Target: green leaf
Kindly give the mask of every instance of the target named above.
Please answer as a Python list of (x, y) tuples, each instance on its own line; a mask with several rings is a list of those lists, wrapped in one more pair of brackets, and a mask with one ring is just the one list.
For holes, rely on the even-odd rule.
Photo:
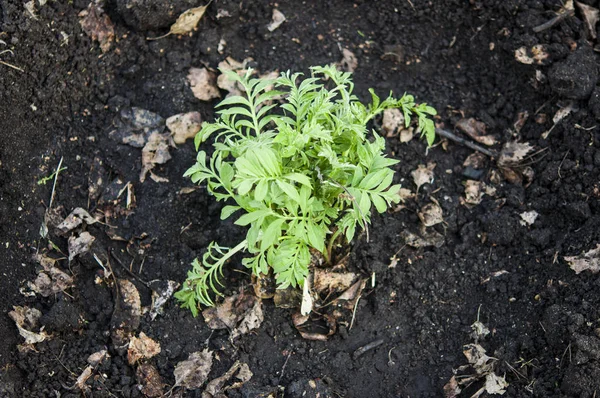
[(271, 214), (271, 210), (265, 209), (267, 210), (258, 210), (242, 215), (235, 223), (236, 225), (245, 226), (253, 222), (265, 217), (270, 214)]
[(242, 207), (238, 206), (236, 206), (228, 205), (223, 207), (221, 213), (221, 217), (220, 215), (221, 220), (224, 220), (228, 218), (234, 213)]
[(267, 179), (263, 179), (261, 180), (260, 180), (255, 189), (254, 194), (255, 200), (259, 201), (263, 201), (267, 195), (268, 193), (269, 182)]
[(265, 231), (261, 239), (260, 250), (264, 251), (274, 244), (281, 235), (282, 226), (286, 219), (281, 218), (277, 218), (271, 222)]
[(306, 224), (307, 230), (307, 235), (310, 245), (321, 252), (324, 252), (325, 248), (325, 238), (326, 230), (321, 227), (310, 221)]
[(312, 184), (310, 178), (307, 176), (303, 174), (297, 173), (293, 173), (285, 175), (285, 178), (299, 183), (308, 187), (308, 188), (312, 188)]
[(297, 203), (300, 203), (300, 197), (298, 192), (294, 186), (286, 182), (279, 180), (275, 181), (282, 191), (286, 193), (286, 195)]

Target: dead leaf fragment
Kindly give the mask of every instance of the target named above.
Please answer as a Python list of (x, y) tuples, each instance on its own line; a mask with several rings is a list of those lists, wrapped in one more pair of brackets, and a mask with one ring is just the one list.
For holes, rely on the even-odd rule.
[(93, 39), (99, 42), (101, 50), (105, 53), (109, 50), (114, 37), (114, 27), (109, 17), (104, 12), (98, 1), (91, 1), (87, 8), (79, 13), (80, 20), (80, 24), (85, 33)]
[(200, 112), (190, 112), (188, 113), (180, 114), (169, 117), (166, 121), (166, 126), (170, 131), (175, 144), (184, 144), (186, 140), (195, 137), (200, 130), (202, 123)]
[(77, 256), (81, 254), (87, 253), (90, 249), (95, 239), (89, 232), (85, 231), (77, 236), (73, 236), (69, 237), (68, 241), (69, 261), (71, 261)]
[(529, 226), (533, 224), (539, 215), (536, 210), (530, 210), (532, 211), (527, 211), (520, 214), (521, 220), (520, 219), (520, 224), (524, 226)]
[(148, 359), (153, 357), (161, 352), (160, 344), (149, 337), (143, 332), (141, 332), (138, 337), (132, 337), (129, 344), (127, 355), (129, 364), (133, 365), (141, 359)]
[(190, 68), (187, 78), (190, 84), (191, 89), (195, 97), (203, 101), (209, 101), (213, 99), (220, 98), (221, 96), (217, 83), (215, 74), (209, 71), (205, 68)]
[[(217, 86), (222, 89), (228, 91), (227, 97), (243, 95), (245, 89), (240, 84), (240, 83), (232, 79), (222, 72), (217, 79)], [(247, 64), (252, 61), (252, 58), (247, 58), (240, 62), (230, 57), (228, 57), (217, 65), (220, 71), (232, 71), (241, 76), (245, 75), (247, 71)]]
[(43, 326), (39, 332), (34, 332), (33, 330), (37, 329), (40, 317), (42, 315), (40, 311), (34, 308), (30, 308), (25, 306), (13, 306), (13, 311), (10, 311), (8, 315), (16, 324), (20, 335), (25, 339), (25, 344), (30, 345), (38, 343), (43, 341), (49, 337), (43, 330)]
[(497, 376), (495, 373), (491, 373), (486, 376), (485, 384), (484, 386), (485, 390), (488, 394), (492, 394), (503, 395), (506, 391), (506, 389), (509, 385), (506, 381), (504, 377)]
[(559, 122), (561, 121), (576, 109), (576, 105), (574, 101), (568, 101), (565, 103), (559, 104), (559, 108), (553, 117), (553, 126), (548, 130), (541, 135), (542, 139), (547, 139), (549, 135)]
[(169, 280), (170, 281), (155, 283), (151, 283), (152, 291), (152, 301), (150, 313), (151, 320), (155, 319), (157, 315), (162, 315), (164, 305), (179, 287), (180, 285), (178, 282)]
[(163, 164), (170, 160), (171, 156), (169, 152), (168, 137), (166, 134), (152, 133), (142, 151), (142, 169), (140, 175), (140, 182), (144, 182), (148, 172), (154, 168), (156, 164)]
[(463, 353), (469, 362), (473, 367), (478, 374), (484, 374), (492, 371), (494, 363), (496, 359), (486, 355), (486, 351), (481, 345), (477, 344), (468, 344), (463, 347)]
[(271, 32), (272, 32), (278, 28), (286, 19), (284, 14), (278, 10), (273, 8), (272, 21), (267, 25), (267, 29)]
[(599, 14), (600, 14), (599, 10), (593, 7), (583, 3), (576, 1), (575, 3), (579, 9), (583, 17), (585, 23), (586, 33), (592, 40), (596, 40), (596, 25), (599, 19)]
[(95, 367), (100, 364), (106, 359), (110, 357), (110, 356), (107, 351), (108, 350), (101, 350), (97, 352), (90, 355), (87, 359), (87, 363), (91, 366)]
[(445, 240), (444, 236), (438, 232), (434, 230), (428, 230), (424, 227), (419, 234), (407, 230), (403, 230), (400, 235), (404, 240), (407, 245), (413, 247), (417, 248), (426, 247), (435, 247), (439, 248), (444, 244)]
[(250, 331), (259, 327), (264, 319), (261, 300), (252, 295), (244, 294), (229, 296), (220, 304), (215, 307), (205, 309), (202, 314), (209, 328), (214, 329), (226, 329), (230, 330), (230, 336), (232, 340)]
[(464, 168), (465, 167), (471, 167), (476, 170), (479, 170), (485, 167), (486, 161), (486, 156), (481, 153), (477, 151), (467, 157), (463, 163)]
[[(236, 361), (226, 373), (219, 377), (214, 379), (208, 383), (202, 395), (202, 398), (212, 398), (221, 397), (227, 390), (240, 388), (244, 384), (252, 378), (253, 374), (246, 363)], [(228, 385), (226, 385), (234, 376), (238, 380)]]
[(115, 309), (111, 321), (111, 336), (113, 340), (113, 344), (119, 349), (125, 350), (128, 346), (131, 335), (139, 327), (142, 313), (140, 296), (138, 290), (132, 282), (126, 279), (118, 279), (119, 294), (118, 301), (115, 305)]
[(92, 376), (93, 370), (92, 366), (87, 366), (77, 379), (75, 384), (80, 390), (85, 392), (85, 391), (89, 390), (89, 386), (86, 385), (87, 380)]
[(44, 269), (39, 272), (34, 282), (27, 285), (35, 292), (38, 293), (44, 297), (48, 297), (61, 292), (69, 288), (73, 285), (73, 278), (61, 270), (56, 267), (52, 266), (43, 265)]
[(209, 373), (212, 367), (213, 359), (213, 353), (207, 349), (190, 354), (187, 360), (179, 362), (176, 366), (174, 372), (175, 382), (176, 380), (175, 386), (184, 387), (191, 390), (201, 387), (207, 379)]
[(417, 188), (417, 192), (421, 186), (427, 183), (431, 184), (434, 179), (434, 175), (433, 171), (437, 164), (431, 162), (427, 164), (427, 166), (423, 165), (419, 165), (417, 169), (412, 171), (411, 175), (415, 184)]
[(569, 264), (571, 269), (577, 274), (587, 270), (591, 271), (593, 273), (598, 273), (600, 270), (600, 244), (597, 244), (596, 248), (592, 249), (585, 253), (580, 256), (565, 256), (564, 258)]
[(526, 142), (520, 143), (522, 142), (512, 141), (505, 144), (502, 149), (498, 158), (498, 167), (513, 167), (519, 165), (525, 158), (533, 149), (532, 145)]
[(469, 205), (478, 205), (482, 200), (484, 193), (484, 189), (485, 184), (482, 181), (468, 180), (465, 183), (465, 191), (464, 202)]
[(515, 51), (515, 58), (518, 62), (529, 65), (534, 64), (542, 65), (550, 57), (544, 45), (539, 44), (534, 46), (528, 51), (526, 46), (521, 47)]
[(63, 234), (65, 234), (77, 227), (81, 225), (85, 222), (88, 225), (92, 225), (98, 221), (93, 217), (85, 210), (82, 208), (75, 208), (56, 228)]
[(395, 136), (400, 128), (404, 127), (405, 119), (403, 113), (399, 109), (393, 108), (391, 109), (386, 109), (383, 113), (382, 124), (382, 128), (385, 132), (387, 137)]
[(314, 301), (312, 296), (311, 285), (311, 280), (310, 276), (305, 278), (301, 303), (301, 307), (300, 311), (302, 315), (306, 315), (310, 314), (313, 309)]
[(356, 273), (348, 272), (332, 272), (326, 269), (316, 268), (314, 271), (314, 290), (320, 293), (322, 292), (327, 294), (333, 292), (341, 292), (347, 289), (357, 280), (358, 276)]
[(163, 397), (163, 392), (164, 384), (160, 375), (157, 370), (153, 365), (146, 363), (139, 365), (136, 371), (136, 379), (138, 383), (141, 387), (141, 391), (146, 397), (153, 398)]
[(434, 203), (430, 203), (426, 205), (419, 211), (418, 216), (421, 221), (425, 227), (430, 227), (438, 224), (443, 222), (443, 212), (441, 208), (438, 204)]
[(342, 56), (343, 56), (342, 60), (338, 63), (338, 69), (347, 72), (354, 72), (358, 66), (358, 62), (356, 57), (353, 52), (345, 48), (342, 51)]
[(110, 138), (118, 142), (142, 149), (150, 136), (154, 133), (163, 133), (165, 124), (164, 120), (159, 114), (137, 107), (128, 107), (122, 109), (119, 114), (113, 120), (113, 126), (116, 128), (108, 134)]
[(179, 35), (183, 35), (189, 33), (196, 28), (199, 22), (203, 16), (208, 6), (208, 5), (189, 9), (183, 12), (177, 19), (175, 23), (171, 26), (168, 34), (162, 37), (172, 34)]
[(460, 387), (459, 387), (455, 376), (452, 376), (450, 380), (445, 384), (443, 388), (444, 394), (444, 398), (455, 398), (459, 395), (461, 391)]
[(475, 321), (471, 326), (472, 331), (470, 336), (477, 342), (481, 339), (485, 338), (490, 332), (489, 328), (486, 327), (483, 323), (479, 321)]
[(476, 120), (473, 118), (463, 118), (456, 123), (456, 127), (463, 132), (476, 141), (485, 145), (490, 146), (496, 144), (497, 142), (494, 136), (486, 134), (486, 127), (484, 123)]
[(413, 139), (414, 135), (414, 128), (412, 127), (410, 127), (406, 129), (402, 129), (400, 132), (400, 141), (401, 143), (405, 143), (410, 141)]

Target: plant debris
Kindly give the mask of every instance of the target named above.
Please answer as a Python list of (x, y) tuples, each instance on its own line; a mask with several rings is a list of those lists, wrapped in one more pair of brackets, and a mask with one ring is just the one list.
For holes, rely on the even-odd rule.
[(479, 143), (489, 146), (491, 146), (497, 143), (496, 138), (492, 135), (488, 135), (486, 132), (486, 127), (484, 123), (476, 120), (473, 118), (463, 118), (456, 123), (456, 128), (457, 128)]
[(533, 225), (539, 215), (537, 211), (533, 210), (529, 211), (527, 211), (520, 214), (521, 220), (520, 219), (520, 224), (524, 226), (528, 226)]
[(498, 166), (502, 168), (507, 168), (514, 167), (520, 165), (527, 155), (534, 149), (532, 145), (526, 142), (509, 141), (505, 144), (502, 149), (498, 158)]
[[(243, 95), (245, 89), (239, 83), (222, 72), (217, 79), (217, 86), (221, 89), (228, 91), (227, 97), (234, 96)], [(247, 65), (252, 61), (252, 58), (246, 58), (241, 63), (230, 57), (228, 57), (217, 65), (220, 71), (232, 71), (241, 76), (245, 75), (248, 69)]]
[(86, 253), (90, 250), (92, 245), (96, 238), (88, 232), (84, 231), (77, 236), (73, 235), (74, 236), (69, 237), (68, 242), (69, 261), (71, 261), (78, 255)]
[(73, 285), (73, 278), (55, 266), (56, 260), (46, 256), (39, 254), (35, 256), (43, 267), (38, 274), (34, 282), (32, 283), (28, 283), (28, 287), (33, 291), (40, 294), (44, 297), (48, 297), (61, 292), (69, 288)]
[(109, 50), (114, 39), (114, 27), (108, 15), (105, 14), (101, 6), (101, 2), (98, 0), (90, 2), (87, 8), (79, 13), (80, 20), (80, 24), (84, 32), (94, 40), (99, 42), (102, 52), (105, 53)]
[(438, 224), (443, 222), (443, 213), (441, 207), (436, 203), (429, 203), (422, 208), (418, 213), (419, 218), (425, 227), (430, 227)]
[(50, 337), (49, 335), (44, 332), (43, 327), (37, 332), (32, 331), (38, 328), (39, 319), (42, 315), (40, 311), (34, 308), (30, 308), (25, 306), (13, 306), (13, 310), (8, 313), (9, 317), (16, 323), (19, 333), (25, 340), (25, 344), (24, 349), (30, 349), (32, 345), (43, 341)]
[(207, 8), (210, 4), (210, 1), (207, 5), (193, 8), (187, 10), (180, 14), (175, 23), (172, 24), (168, 33), (164, 35), (157, 37), (151, 38), (147, 38), (147, 40), (158, 40), (173, 34), (176, 35), (182, 35), (187, 34), (191, 32), (195, 29), (205, 13)]
[(580, 11), (583, 17), (585, 23), (586, 33), (590, 39), (595, 40), (597, 36), (596, 29), (596, 25), (599, 19), (599, 15), (600, 13), (598, 9), (581, 2), (575, 1), (576, 6)]
[(327, 294), (334, 292), (341, 292), (351, 287), (356, 281), (358, 277), (357, 273), (347, 272), (335, 272), (320, 268), (316, 268), (313, 273), (314, 285), (313, 287), (316, 292), (324, 292)]
[(345, 48), (342, 51), (342, 56), (343, 56), (342, 60), (338, 64), (338, 69), (342, 71), (349, 72), (354, 72), (358, 66), (358, 62), (356, 57), (353, 52)]
[(136, 380), (141, 387), (140, 390), (146, 397), (151, 398), (163, 397), (164, 387), (165, 385), (158, 371), (154, 365), (148, 363), (144, 363), (139, 365), (136, 371)]
[(97, 222), (97, 220), (89, 214), (85, 209), (77, 207), (57, 226), (58, 231), (63, 234), (66, 234), (77, 227), (83, 224), (91, 225)]
[(116, 128), (108, 134), (110, 138), (124, 144), (139, 148), (143, 148), (151, 135), (155, 133), (163, 133), (165, 125), (165, 121), (160, 115), (138, 107), (129, 107), (121, 110), (119, 114), (113, 120), (113, 126)]
[(118, 299), (115, 305), (115, 309), (111, 321), (111, 337), (116, 348), (124, 351), (129, 345), (130, 338), (133, 332), (139, 328), (142, 313), (140, 296), (138, 290), (132, 282), (126, 279), (119, 279), (117, 284), (118, 286)]
[[(247, 364), (239, 361), (236, 361), (226, 373), (221, 376), (210, 381), (207, 385), (202, 395), (202, 398), (212, 398), (225, 397), (225, 391), (232, 389), (236, 389), (241, 387), (252, 378), (253, 374)], [(234, 377), (239, 381), (234, 381), (229, 385), (225, 385)]]
[(192, 112), (174, 115), (166, 119), (166, 125), (170, 132), (175, 144), (184, 144), (189, 139), (195, 137), (200, 130), (202, 123), (200, 112)]
[(214, 307), (205, 309), (202, 314), (208, 327), (212, 329), (228, 329), (232, 340), (250, 331), (259, 327), (264, 319), (263, 314), (261, 300), (252, 295), (242, 293), (225, 298), (223, 302)]
[(597, 244), (596, 248), (592, 249), (585, 253), (579, 256), (565, 256), (564, 258), (569, 264), (570, 268), (578, 274), (584, 271), (588, 270), (593, 273), (598, 273), (600, 270), (600, 244)]
[(417, 169), (412, 171), (411, 175), (415, 184), (417, 188), (417, 193), (421, 186), (427, 183), (432, 184), (434, 179), (434, 175), (433, 171), (437, 165), (431, 162), (426, 165), (428, 166), (423, 165), (419, 165)]
[(541, 136), (543, 139), (547, 139), (549, 135), (560, 121), (561, 121), (571, 113), (577, 109), (575, 101), (568, 101), (559, 105), (559, 108), (553, 117), (553, 126), (548, 130), (544, 132)]
[(139, 337), (135, 337), (135, 336), (130, 339), (127, 354), (128, 361), (130, 365), (134, 365), (136, 363), (141, 359), (148, 359), (153, 357), (159, 354), (161, 350), (160, 344), (149, 337), (143, 332), (140, 332)]
[(78, 377), (76, 381), (75, 386), (80, 389), (84, 393), (88, 391), (90, 388), (86, 383), (93, 373), (93, 367), (91, 366), (87, 366), (84, 370)]
[(405, 119), (403, 113), (398, 109), (392, 108), (394, 109), (387, 109), (383, 112), (382, 123), (382, 128), (388, 138), (396, 135), (400, 129), (404, 127)]
[(272, 32), (278, 28), (286, 19), (284, 14), (278, 10), (277, 9), (273, 9), (272, 17), (272, 21), (267, 25), (267, 31)]
[(468, 206), (474, 206), (480, 204), (485, 193), (489, 196), (494, 196), (496, 193), (496, 189), (488, 185), (481, 181), (467, 180), (464, 185), (465, 185), (465, 196), (461, 198), (461, 204)]
[(300, 313), (304, 316), (310, 314), (313, 309), (314, 304), (314, 300), (312, 296), (311, 287), (311, 277), (310, 275), (305, 278), (303, 288), (302, 298), (301, 302)]
[[(149, 138), (142, 151), (142, 169), (140, 175), (140, 182), (144, 182), (146, 178), (147, 173), (151, 171), (157, 164), (163, 164), (170, 160), (171, 156), (169, 152), (168, 137), (166, 134), (152, 133)], [(155, 181), (158, 182), (168, 182), (166, 181)], [(150, 176), (153, 176), (152, 172)]]
[(87, 363), (91, 366), (95, 367), (102, 363), (104, 360), (110, 358), (110, 356), (107, 351), (107, 350), (104, 349), (94, 353), (88, 356), (87, 361)]
[(151, 306), (150, 315), (151, 320), (155, 319), (157, 315), (162, 315), (164, 306), (168, 300), (180, 286), (178, 282), (169, 280), (165, 282), (161, 281), (155, 282), (151, 282), (152, 294), (152, 302)]
[(544, 65), (549, 58), (549, 55), (544, 45), (537, 44), (533, 46), (529, 49), (525, 46), (518, 48), (515, 52), (515, 59), (522, 64), (531, 65), (531, 64)]
[(216, 75), (212, 72), (205, 68), (190, 68), (187, 77), (194, 96), (198, 99), (204, 101), (209, 101), (213, 99), (220, 98), (221, 96), (219, 89), (217, 85)]
[(175, 386), (182, 387), (192, 390), (201, 387), (206, 381), (212, 367), (213, 359), (213, 353), (207, 349), (195, 352), (189, 355), (188, 359), (177, 364), (174, 370)]

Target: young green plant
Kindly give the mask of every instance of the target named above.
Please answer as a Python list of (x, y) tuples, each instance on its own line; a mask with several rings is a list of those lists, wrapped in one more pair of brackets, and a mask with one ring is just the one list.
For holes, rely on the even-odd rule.
[(372, 103), (364, 106), (353, 93), (351, 74), (338, 71), (333, 66), (311, 68), (312, 76), (304, 79), (301, 74), (282, 73), (277, 80), (253, 78), (251, 69), (243, 76), (227, 71), (222, 72), (243, 87), (245, 95), (225, 98), (218, 106), (218, 119), (212, 123), (204, 123), (195, 140), (196, 147), (210, 139), (213, 143), (212, 155), (199, 150), (195, 164), (185, 173), (195, 183), (203, 183), (217, 200), (226, 202), (221, 214), (221, 220), (237, 214), (236, 224), (247, 228), (246, 238), (231, 249), (212, 242), (202, 259), (194, 261), (183, 288), (176, 295), (177, 299), (196, 316), (199, 305), (214, 306), (212, 294), (222, 295), (218, 288), (224, 264), (236, 254), (245, 250), (249, 255), (241, 262), (256, 275), (273, 272), (279, 288), (302, 286), (309, 271), (312, 250), (316, 250), (329, 259), (332, 245), (340, 236), (347, 242), (352, 242), (358, 228), (367, 229), (373, 206), (380, 214), (399, 200), (399, 185), (393, 185), (394, 171), (391, 167), (398, 162), (385, 156), (385, 139), (373, 132), (370, 140), (366, 123), (387, 109), (397, 108), (403, 111), (406, 127), (416, 115), (419, 130), (431, 146), (435, 129), (430, 116), (436, 114), (436, 110), (425, 104), (415, 105), (414, 97), (406, 94), (399, 99), (390, 96), (383, 101), (371, 90)]

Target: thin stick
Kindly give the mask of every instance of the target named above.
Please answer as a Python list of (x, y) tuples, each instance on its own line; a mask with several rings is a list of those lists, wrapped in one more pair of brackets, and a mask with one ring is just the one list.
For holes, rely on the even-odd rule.
[(51, 196), (50, 203), (49, 202), (48, 212), (52, 207), (53, 201), (55, 194), (55, 190), (58, 176), (61, 170), (61, 166), (63, 161), (63, 157), (61, 157), (58, 166), (56, 170)]
[(484, 148), (472, 142), (459, 137), (447, 130), (436, 128), (436, 133), (441, 136), (456, 142), (457, 143), (482, 153), (493, 158), (498, 157), (498, 152)]
[(361, 297), (362, 296), (358, 296), (358, 297), (355, 303), (353, 310), (353, 312), (350, 325), (348, 330), (351, 330), (353, 326), (357, 309), (357, 306), (359, 301)]
[(138, 276), (131, 272), (128, 268), (116, 255), (112, 249), (109, 249), (111, 255), (124, 270), (132, 277), (136, 279), (141, 283), (145, 285), (146, 287), (150, 289), (149, 283), (145, 281)]
[(574, 15), (574, 10), (568, 9), (570, 10), (564, 10), (555, 17), (548, 21), (540, 25), (535, 27), (532, 29), (535, 33), (539, 33), (550, 28), (551, 28), (566, 18)]
[(21, 68), (16, 66), (9, 63), (5, 62), (1, 60), (0, 59), (0, 64), (2, 64), (11, 68), (17, 70), (21, 72), (26, 72)]

